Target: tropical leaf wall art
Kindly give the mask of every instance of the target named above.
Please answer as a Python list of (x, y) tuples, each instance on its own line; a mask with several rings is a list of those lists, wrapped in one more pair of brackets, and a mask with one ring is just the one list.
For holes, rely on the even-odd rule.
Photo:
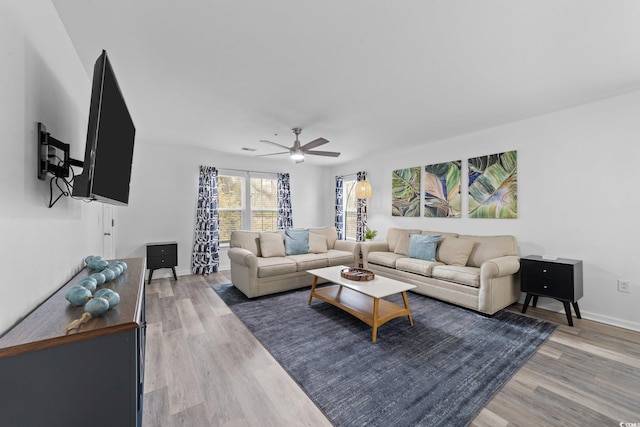
[(517, 218), (517, 150), (468, 159), (469, 173), (469, 201), (468, 206), (470, 218)]
[(413, 167), (411, 168), (401, 169), (393, 171), (392, 176), (392, 216), (420, 217), (420, 167)]
[(424, 204), (425, 208), (424, 217), (438, 217), (461, 218), (461, 166), (462, 160), (454, 161), (429, 165), (425, 166), (425, 199)]

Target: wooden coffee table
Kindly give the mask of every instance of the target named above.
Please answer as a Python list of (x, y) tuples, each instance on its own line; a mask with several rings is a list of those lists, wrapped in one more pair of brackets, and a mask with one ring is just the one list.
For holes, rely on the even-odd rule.
[[(413, 323), (407, 297), (406, 291), (415, 288), (416, 286), (385, 277), (377, 276), (371, 281), (353, 281), (341, 277), (340, 272), (347, 266), (335, 266), (309, 270), (307, 272), (315, 276), (308, 302), (309, 306), (314, 297), (331, 304), (347, 312), (366, 323), (373, 328), (372, 341), (377, 342), (377, 330), (379, 326), (397, 317), (407, 316), (411, 327)], [(383, 298), (401, 292), (404, 303), (404, 307)], [(324, 279), (337, 284), (316, 289), (318, 278)]]

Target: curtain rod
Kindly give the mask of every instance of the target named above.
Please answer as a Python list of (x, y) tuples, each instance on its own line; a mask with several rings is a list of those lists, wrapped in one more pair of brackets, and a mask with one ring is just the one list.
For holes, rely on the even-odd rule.
[(250, 172), (258, 173), (271, 174), (284, 173), (282, 172), (270, 172), (251, 170), (242, 169), (224, 168), (217, 168), (218, 170), (223, 171), (230, 171), (247, 172), (252, 173)]

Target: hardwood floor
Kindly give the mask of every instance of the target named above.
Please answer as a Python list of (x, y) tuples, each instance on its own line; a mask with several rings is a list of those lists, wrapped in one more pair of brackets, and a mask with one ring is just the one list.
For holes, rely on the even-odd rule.
[[(210, 284), (230, 283), (229, 271), (225, 271), (206, 276), (181, 276), (178, 281), (166, 278), (153, 280), (146, 290), (147, 330), (143, 426), (326, 426), (332, 425), (315, 405), (211, 289)], [(560, 324), (559, 328), (538, 351), (485, 407), (470, 425), (477, 426), (617, 426), (622, 422), (640, 423), (640, 333), (581, 319), (574, 319), (574, 327), (567, 326), (564, 314), (530, 307), (526, 315)], [(514, 305), (508, 309), (519, 313), (522, 306)]]

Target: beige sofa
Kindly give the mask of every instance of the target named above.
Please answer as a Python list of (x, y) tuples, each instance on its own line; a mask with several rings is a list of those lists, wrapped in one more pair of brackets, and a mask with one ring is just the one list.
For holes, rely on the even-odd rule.
[[(503, 308), (517, 301), (520, 296), (520, 289), (518, 275), (520, 264), (517, 252), (517, 242), (515, 236), (479, 236), (406, 229), (390, 228), (385, 241), (364, 242), (361, 246), (364, 267), (373, 271), (377, 274), (413, 284), (418, 286), (412, 291), (491, 315)], [(419, 234), (440, 235), (437, 247), (435, 262), (409, 257), (409, 243), (411, 233)]]
[(312, 269), (338, 265), (357, 266), (359, 261), (360, 249), (360, 243), (350, 241), (338, 240), (337, 232), (335, 227), (324, 227), (320, 228), (309, 228), (309, 252), (295, 255), (285, 255), (284, 231), (262, 233), (247, 231), (232, 231), (228, 253), (231, 263), (231, 277), (233, 285), (250, 298), (308, 286), (313, 283), (313, 276), (305, 272)]

